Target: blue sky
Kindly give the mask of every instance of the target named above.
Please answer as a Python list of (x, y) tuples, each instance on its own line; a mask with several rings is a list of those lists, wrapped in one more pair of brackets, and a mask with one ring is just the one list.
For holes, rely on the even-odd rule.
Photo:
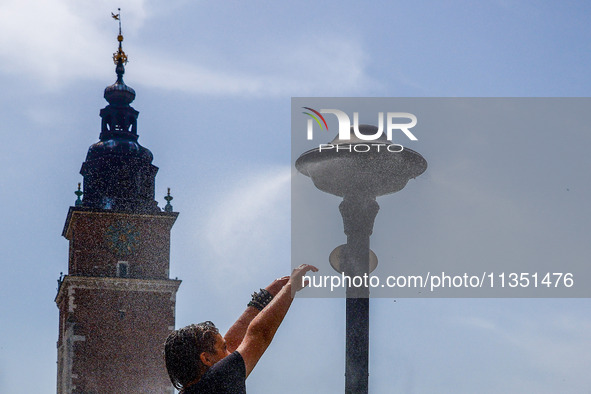
[[(0, 393), (55, 393), (58, 313), (54, 303), (58, 273), (67, 271), (67, 241), (60, 236), (68, 207), (74, 203), (80, 167), (89, 146), (98, 139), (103, 88), (116, 80), (111, 57), (116, 48), (117, 27), (109, 13), (122, 7), (125, 50), (130, 59), (124, 80), (136, 90), (140, 143), (151, 150), (160, 169), (156, 179), (157, 198), (162, 208), (167, 186), (172, 188), (173, 206), (181, 213), (172, 233), (171, 276), (184, 280), (177, 297), (177, 326), (210, 319), (225, 330), (244, 308), (251, 292), (290, 270), (290, 98), (294, 96), (459, 97), (574, 97), (587, 96), (591, 85), (591, 31), (588, 26), (591, 6), (583, 2), (488, 1), (409, 2), (236, 2), (62, 1), (5, 0), (0, 3), (0, 106), (1, 131), (5, 141), (0, 146), (0, 200), (4, 209), (0, 252), (1, 286)], [(586, 366), (591, 365), (591, 304), (588, 299), (374, 299), (371, 314), (370, 389), (376, 393), (485, 392), (585, 392), (591, 385)], [(341, 299), (297, 299), (272, 345), (247, 382), (250, 392), (340, 393), (344, 386), (344, 303)], [(538, 248), (551, 252), (553, 246), (571, 251), (568, 259), (588, 257), (589, 182), (584, 150), (590, 139), (583, 133), (567, 133), (563, 139), (559, 130), (553, 139), (574, 171), (556, 176), (568, 180), (572, 201), (550, 191), (552, 199), (535, 200), (524, 214), (544, 237), (529, 237), (519, 254)], [(442, 184), (435, 167), (381, 207), (405, 203), (413, 213), (413, 193), (422, 201), (437, 201), (436, 189), (456, 193), (481, 188), (483, 178), (500, 174), (484, 160), (475, 172), (466, 172), (462, 189)], [(518, 193), (547, 193), (544, 187), (513, 179), (489, 199), (491, 204), (511, 202)], [(482, 216), (478, 205), (468, 205), (456, 223), (440, 222), (442, 245), (456, 233), (444, 229), (471, 229)], [(511, 158), (510, 163), (544, 163), (544, 158), (534, 148)], [(412, 149), (443, 160), (425, 135)], [(495, 145), (495, 137), (474, 135), (474, 143)], [(421, 245), (405, 242), (400, 247), (421, 251)], [(550, 253), (549, 261), (559, 264), (564, 255)], [(527, 175), (537, 179), (536, 166), (529, 166)], [(413, 215), (418, 228), (428, 217)], [(491, 235), (487, 250), (492, 250), (497, 240)], [(454, 170), (452, 158), (441, 169)], [(503, 142), (510, 145), (513, 137), (505, 135)], [(476, 154), (467, 158), (479, 164)]]

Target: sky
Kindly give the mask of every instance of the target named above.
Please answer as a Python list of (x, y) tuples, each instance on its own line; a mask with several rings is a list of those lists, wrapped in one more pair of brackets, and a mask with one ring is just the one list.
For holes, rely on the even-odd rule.
[[(67, 243), (61, 231), (78, 182), (83, 181), (79, 171), (89, 146), (99, 139), (103, 89), (116, 80), (111, 56), (116, 49), (117, 25), (109, 15), (121, 6), (125, 50), (129, 58), (124, 81), (136, 90), (139, 142), (153, 152), (157, 167), (156, 197), (162, 208), (167, 187), (171, 188), (174, 209), (181, 213), (172, 231), (171, 276), (184, 280), (177, 295), (176, 327), (211, 319), (224, 332), (240, 314), (253, 291), (290, 272), (291, 97), (586, 97), (591, 87), (591, 31), (588, 25), (591, 6), (583, 2), (485, 1), (355, 2), (351, 1), (301, 2), (69, 1), (0, 0), (0, 128), (5, 141), (0, 146), (0, 201), (4, 208), (0, 246), (1, 282), (0, 393), (55, 393), (58, 315), (54, 301), (59, 274), (67, 271)], [(430, 168), (399, 193), (382, 198), (372, 244), (381, 261), (431, 259), (438, 250), (449, 261), (489, 260), (493, 258), (542, 259), (549, 267), (559, 267), (564, 259), (584, 262), (589, 254), (589, 136), (582, 130), (569, 129), (566, 120), (564, 129), (539, 135), (535, 132), (459, 135), (424, 132), (411, 148), (426, 156)], [(590, 299), (488, 299), (466, 298), (426, 299), (385, 297), (371, 300), (370, 389), (372, 393), (496, 392), (578, 393), (590, 391), (591, 307)], [(337, 393), (344, 391), (344, 300), (298, 297), (272, 343), (246, 384), (250, 392)], [(324, 245), (329, 252), (344, 239), (337, 207), (340, 199), (318, 192), (318, 207), (331, 211), (335, 243)], [(318, 264), (326, 264), (326, 254), (318, 253)]]

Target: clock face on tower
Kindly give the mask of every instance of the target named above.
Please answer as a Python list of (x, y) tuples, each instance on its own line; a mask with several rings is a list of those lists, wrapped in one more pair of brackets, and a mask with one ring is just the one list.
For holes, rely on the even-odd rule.
[(108, 247), (116, 254), (120, 256), (127, 256), (135, 252), (139, 243), (140, 237), (140, 233), (133, 224), (128, 223), (124, 221), (120, 221), (113, 224), (108, 227), (105, 234)]

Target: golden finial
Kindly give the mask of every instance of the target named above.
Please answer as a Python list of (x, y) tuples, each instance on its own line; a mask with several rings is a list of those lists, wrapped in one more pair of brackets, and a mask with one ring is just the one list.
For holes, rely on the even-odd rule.
[(122, 51), (122, 46), (123, 36), (121, 30), (121, 25), (120, 8), (118, 8), (118, 12), (117, 14), (111, 13), (112, 18), (118, 21), (119, 25), (119, 33), (117, 37), (118, 43), (119, 41), (119, 46), (118, 51), (113, 54), (113, 58), (114, 62), (117, 66), (120, 62), (123, 64), (127, 64), (128, 60), (127, 56), (123, 50)]

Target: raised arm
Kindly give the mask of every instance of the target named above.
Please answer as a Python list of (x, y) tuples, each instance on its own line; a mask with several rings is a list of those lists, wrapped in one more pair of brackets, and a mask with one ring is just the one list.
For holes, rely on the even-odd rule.
[[(259, 314), (259, 310), (252, 306), (248, 306), (237, 320), (228, 330), (224, 337), (228, 351), (231, 353), (236, 350), (243, 340), (251, 321)], [(286, 284), (290, 277), (288, 276), (277, 279), (265, 288), (274, 298)]]
[(255, 366), (260, 358), (271, 342), (278, 328), (290, 307), (293, 299), (292, 294), (300, 290), (305, 284), (301, 282), (306, 272), (311, 271), (317, 271), (316, 267), (309, 265), (301, 265), (293, 271), (288, 281), (285, 285), (273, 299), (268, 306), (263, 309), (251, 322), (241, 343), (237, 349), (244, 360), (246, 368), (246, 376), (248, 376)]

